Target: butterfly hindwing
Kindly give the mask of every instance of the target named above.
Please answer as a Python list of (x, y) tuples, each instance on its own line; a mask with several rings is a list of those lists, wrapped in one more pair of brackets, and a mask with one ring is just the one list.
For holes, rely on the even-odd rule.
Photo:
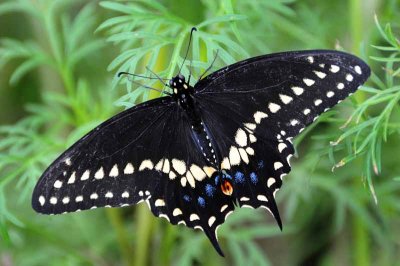
[[(245, 118), (238, 114), (236, 109), (229, 106), (216, 104), (214, 101), (209, 101), (204, 106), (202, 101), (198, 103), (202, 110), (202, 116), (210, 131), (216, 143), (221, 156), (221, 168), (225, 175), (231, 178), (234, 187), (234, 191), (233, 195), (236, 202), (242, 207), (246, 207), (257, 208), (261, 207), (269, 209), (281, 228), (281, 223), (278, 210), (274, 198), (276, 193), (280, 188), (282, 184), (282, 177), (290, 171), (290, 166), (289, 159), (294, 154), (294, 149), (290, 141), (284, 137), (277, 139), (275, 134), (265, 134), (261, 127), (258, 128), (254, 118), (243, 121)], [(217, 121), (225, 121), (221, 124)]]

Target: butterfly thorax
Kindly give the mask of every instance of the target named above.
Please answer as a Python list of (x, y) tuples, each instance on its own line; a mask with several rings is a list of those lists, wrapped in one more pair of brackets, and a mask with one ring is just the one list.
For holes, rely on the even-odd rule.
[(192, 131), (192, 137), (198, 149), (203, 155), (208, 164), (212, 165), (217, 167), (218, 161), (215, 148), (215, 144), (209, 131), (206, 126), (203, 122), (199, 111), (193, 97), (194, 89), (190, 84), (185, 81), (185, 77), (180, 74), (170, 80), (169, 84), (173, 91), (173, 96), (181, 108), (184, 110), (187, 117), (190, 122)]

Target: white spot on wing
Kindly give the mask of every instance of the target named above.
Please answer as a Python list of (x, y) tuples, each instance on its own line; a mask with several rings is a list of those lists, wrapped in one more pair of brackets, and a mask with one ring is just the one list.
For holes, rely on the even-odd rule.
[(169, 177), (171, 180), (175, 179), (176, 175), (173, 171), (170, 171), (169, 173)]
[(94, 200), (98, 198), (98, 194), (97, 193), (93, 193), (90, 195), (90, 199), (94, 199)]
[(155, 170), (160, 171), (161, 171), (164, 159), (160, 159), (160, 160), (156, 165), (154, 168)]
[(302, 93), (303, 95), (304, 89), (300, 87), (295, 86), (291, 88), (294, 93), (298, 96), (300, 96)]
[(344, 88), (344, 84), (342, 83), (338, 83), (337, 86), (338, 89), (341, 90)]
[(164, 173), (169, 173), (170, 171), (170, 163), (168, 159), (166, 159), (165, 158), (164, 163), (162, 170)]
[(247, 146), (247, 135), (243, 129), (239, 128), (236, 133), (235, 138), (236, 143), (240, 146), (243, 147)]
[(265, 113), (260, 111), (257, 111), (253, 116), (256, 123), (259, 124), (263, 118), (265, 118), (269, 116)]
[(176, 159), (172, 159), (172, 164), (177, 173), (180, 173), (178, 174), (183, 175), (186, 171), (186, 165), (184, 161)]
[(354, 68), (357, 74), (361, 75), (362, 74), (362, 70), (361, 70), (360, 66), (356, 65)]
[(131, 163), (127, 163), (124, 169), (124, 174), (133, 174), (134, 172), (134, 168), (132, 164)]
[(314, 72), (320, 79), (324, 79), (326, 76), (326, 74), (322, 72), (318, 71), (314, 71)]
[(307, 59), (308, 62), (312, 64), (313, 62), (314, 64), (314, 57), (310, 56), (308, 56)]
[(221, 165), (221, 169), (224, 169), (229, 170), (231, 167), (229, 161), (230, 160), (226, 157), (222, 160)]
[(274, 165), (274, 169), (277, 170), (283, 167), (283, 164), (280, 162), (275, 162)]
[(282, 152), (287, 146), (285, 143), (279, 143), (278, 145), (278, 149), (281, 154)]
[(182, 213), (181, 209), (177, 208), (176, 207), (173, 211), (173, 216), (177, 216), (182, 214)]
[(211, 216), (208, 221), (208, 225), (211, 227), (214, 223), (216, 221), (216, 217), (215, 216)]
[(254, 149), (250, 147), (248, 147), (247, 146), (246, 151), (249, 155), (254, 155)]
[(221, 211), (221, 213), (225, 211), (226, 208), (228, 208), (228, 205), (223, 205), (221, 208), (220, 213)]
[(322, 100), (320, 99), (316, 99), (314, 102), (315, 106), (319, 106), (322, 102)]
[(256, 124), (250, 123), (245, 123), (244, 125), (247, 129), (254, 130), (256, 129)]
[(54, 205), (57, 204), (57, 198), (55, 197), (51, 197), (50, 200), (50, 204)]
[(293, 99), (292, 97), (282, 94), (279, 95), (279, 96), (281, 100), (284, 104), (289, 104)]
[(41, 206), (43, 206), (45, 203), (45, 197), (42, 195), (38, 197), (40, 198), (38, 199)]
[(251, 143), (255, 143), (257, 141), (256, 137), (252, 134), (249, 134), (249, 138)]
[(99, 167), (101, 168), (96, 172), (94, 177), (96, 178), (94, 179), (102, 179), (104, 176), (104, 172), (103, 167)]
[(152, 161), (148, 159), (144, 160), (143, 160), (139, 168), (139, 171), (142, 171), (146, 169), (152, 170), (154, 166)]
[(191, 221), (199, 220), (200, 219), (198, 215), (193, 213), (192, 215), (191, 213), (189, 220), (190, 218), (190, 222)]
[(165, 206), (165, 201), (162, 199), (157, 199), (155, 202), (155, 206), (158, 207)]
[(60, 188), (62, 187), (63, 182), (59, 180), (56, 180), (54, 184), (54, 187), (59, 189)]
[(190, 168), (190, 171), (195, 179), (198, 181), (202, 181), (206, 176), (206, 173), (198, 166), (194, 164), (192, 164)]
[(75, 170), (71, 175), (67, 182), (69, 184), (71, 184), (75, 182), (75, 179), (76, 175)]
[(272, 177), (270, 177), (267, 182), (267, 186), (270, 187), (277, 181)]
[(334, 92), (332, 91), (328, 91), (326, 95), (327, 95), (328, 98), (332, 98), (334, 96)]
[(70, 202), (70, 198), (69, 197), (65, 197), (62, 199), (62, 203), (64, 204), (68, 204)]
[(257, 198), (259, 201), (263, 201), (268, 202), (268, 200), (266, 196), (264, 195), (258, 195)]
[(184, 187), (186, 187), (187, 181), (186, 177), (181, 177), (180, 182), (181, 182), (181, 186)]
[(304, 115), (308, 115), (310, 113), (310, 109), (307, 108), (303, 110)]
[(193, 187), (194, 189), (195, 185), (195, 181), (193, 176), (189, 170), (186, 174), (186, 178), (191, 187)]
[(115, 164), (111, 170), (109, 174), (110, 177), (117, 177), (119, 175), (118, 166)]
[(130, 192), (126, 191), (121, 194), (122, 198), (129, 198), (129, 193)]
[(308, 78), (304, 78), (303, 81), (307, 86), (311, 86), (316, 82), (313, 80)]
[(203, 169), (204, 171), (208, 177), (211, 177), (212, 175), (216, 170), (215, 168), (207, 166), (203, 167)]
[(273, 103), (270, 103), (268, 106), (268, 107), (271, 112), (271, 113), (275, 113), (279, 111), (281, 107), (277, 104)]
[(113, 198), (113, 193), (109, 191), (109, 193), (108, 191), (105, 195), (106, 198)]
[(83, 200), (83, 196), (80, 195), (76, 197), (75, 200), (77, 202), (82, 202)]
[(347, 74), (346, 76), (346, 80), (350, 82), (353, 81), (353, 76), (351, 74)]
[(230, 149), (229, 156), (230, 164), (233, 165), (239, 165), (241, 160), (240, 159), (240, 155), (238, 149), (236, 147), (232, 146)]
[(337, 73), (340, 69), (340, 67), (336, 65), (331, 65), (330, 70), (332, 73)]
[(240, 148), (238, 149), (242, 160), (247, 164), (249, 163), (249, 159), (247, 154), (245, 150), (242, 148)]
[(82, 174), (81, 179), (83, 181), (89, 179), (90, 173), (90, 172), (91, 171), (87, 170)]
[(294, 126), (300, 123), (299, 122), (299, 121), (295, 119), (292, 119), (290, 122), (291, 125)]

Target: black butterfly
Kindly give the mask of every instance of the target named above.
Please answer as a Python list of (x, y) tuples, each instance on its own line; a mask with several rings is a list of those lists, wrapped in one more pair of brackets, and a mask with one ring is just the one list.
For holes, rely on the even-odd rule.
[(336, 51), (314, 50), (278, 53), (251, 58), (223, 68), (209, 75), (192, 87), (180, 73), (169, 81), (172, 94), (140, 104), (117, 115), (95, 128), (56, 159), (44, 173), (33, 191), (32, 206), (38, 212), (46, 214), (57, 214), (101, 207), (121, 207), (145, 201), (155, 216), (166, 218), (171, 224), (181, 224), (204, 231), (219, 254), (223, 255), (217, 240), (216, 230), (233, 211), (235, 206), (255, 208), (262, 207), (270, 211), (281, 228), (281, 220), (274, 198), (282, 183), (282, 177), (290, 171), (289, 159), (295, 151), (290, 141), (321, 114), (348, 96), (367, 80), (371, 71), (363, 61), (352, 55)]

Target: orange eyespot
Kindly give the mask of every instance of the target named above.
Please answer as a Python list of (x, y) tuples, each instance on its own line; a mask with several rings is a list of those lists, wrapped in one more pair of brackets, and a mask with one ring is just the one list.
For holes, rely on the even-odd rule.
[(232, 195), (233, 191), (233, 187), (229, 180), (223, 180), (221, 184), (221, 189), (224, 194), (229, 196)]

